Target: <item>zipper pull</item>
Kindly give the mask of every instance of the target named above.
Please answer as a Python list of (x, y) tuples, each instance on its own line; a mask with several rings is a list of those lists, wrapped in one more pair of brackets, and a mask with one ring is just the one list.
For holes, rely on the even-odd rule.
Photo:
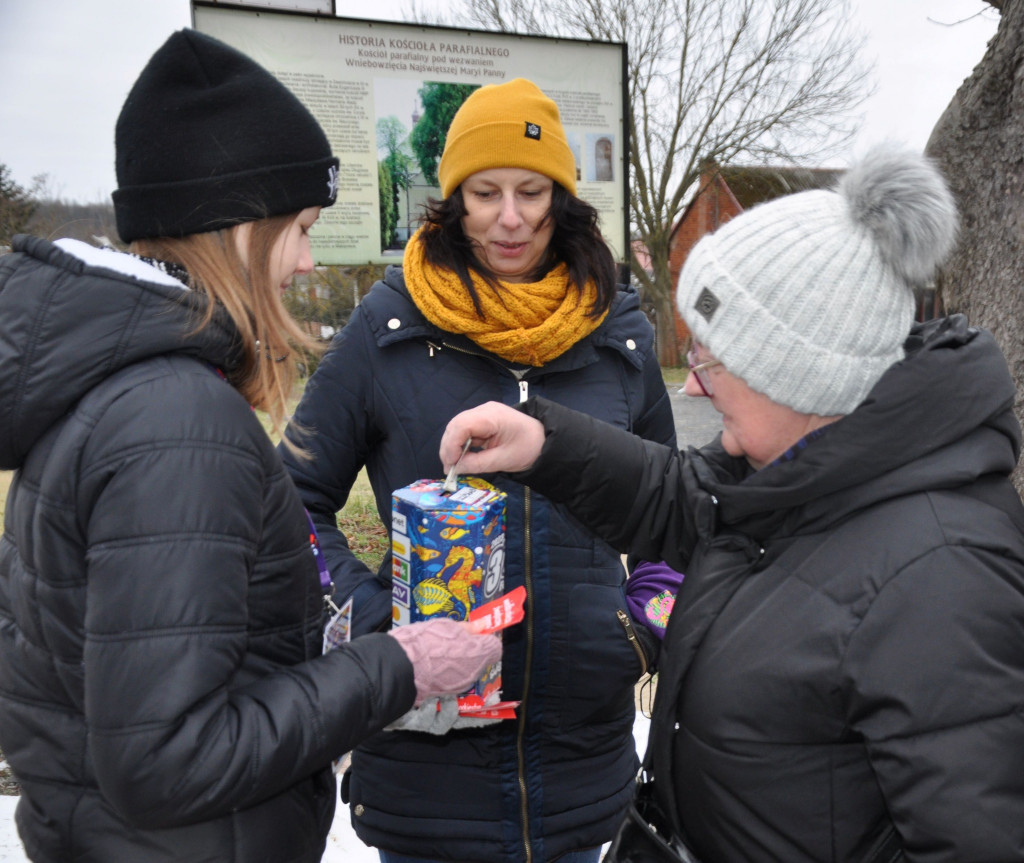
[(625, 630), (627, 638), (631, 641), (638, 641), (633, 630), (632, 622), (626, 612), (620, 609), (616, 609), (616, 615), (620, 623)]
[(526, 380), (520, 380), (519, 382), (520, 400), (519, 398), (520, 404), (524, 402), (528, 399), (529, 395), (528, 391), (530, 386)]
[(641, 676), (647, 673), (649, 664), (648, 658), (643, 647), (635, 633), (632, 621), (627, 613), (620, 609), (616, 609), (616, 615), (620, 623), (624, 628), (627, 638), (631, 643), (640, 660), (642, 669)]

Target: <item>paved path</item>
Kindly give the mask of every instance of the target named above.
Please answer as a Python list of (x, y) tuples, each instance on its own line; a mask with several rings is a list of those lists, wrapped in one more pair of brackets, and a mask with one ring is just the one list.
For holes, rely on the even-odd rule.
[(679, 449), (685, 449), (688, 445), (700, 446), (709, 442), (721, 431), (720, 415), (714, 408), (710, 399), (702, 397), (690, 397), (685, 394), (681, 385), (669, 384), (667, 388), (671, 399), (676, 428)]

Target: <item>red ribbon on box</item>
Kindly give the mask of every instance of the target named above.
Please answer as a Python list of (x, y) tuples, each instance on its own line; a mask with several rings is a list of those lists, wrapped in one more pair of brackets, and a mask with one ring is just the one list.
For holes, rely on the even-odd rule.
[(508, 593), (471, 611), (468, 620), (474, 632), (478, 634), (494, 633), (522, 621), (524, 617), (524, 606), (526, 595), (525, 586), (519, 586)]
[(515, 708), (521, 703), (517, 701), (504, 701), (486, 705), (480, 697), (475, 695), (460, 696), (458, 712), (460, 716), (479, 718), (513, 719), (516, 717)]

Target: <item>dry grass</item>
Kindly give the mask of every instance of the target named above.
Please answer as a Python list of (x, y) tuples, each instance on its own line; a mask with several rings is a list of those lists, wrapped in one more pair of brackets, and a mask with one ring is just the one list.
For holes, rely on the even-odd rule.
[(2, 524), (5, 510), (7, 496), (13, 473), (8, 471), (0, 471), (0, 524)]
[(662, 367), (662, 373), (663, 379), (667, 385), (674, 385), (681, 386), (684, 384), (689, 373), (688, 367), (682, 367), (676, 368)]
[(351, 551), (375, 573), (387, 551), (388, 539), (386, 531), (379, 519), (373, 494), (365, 469), (360, 472), (345, 507), (338, 515), (338, 524), (347, 537)]
[[(338, 515), (338, 523), (345, 534), (352, 552), (373, 571), (377, 570), (386, 551), (388, 541), (386, 533), (378, 518), (375, 500), (365, 469), (360, 471), (345, 507)], [(292, 409), (298, 401), (305, 387), (305, 380), (299, 382), (292, 400)], [(265, 415), (259, 414), (261, 421), (273, 440), (277, 442), (278, 438), (271, 433)]]

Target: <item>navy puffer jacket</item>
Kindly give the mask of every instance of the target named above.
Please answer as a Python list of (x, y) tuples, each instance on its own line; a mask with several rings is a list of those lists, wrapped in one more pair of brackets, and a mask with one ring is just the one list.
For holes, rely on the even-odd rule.
[(415, 696), (412, 667), (396, 640), (381, 634), (321, 657), (322, 597), (303, 509), (272, 445), (249, 405), (213, 368), (231, 371), (237, 364), (237, 332), (226, 315), (196, 333), (206, 298), (138, 259), (69, 241), (64, 248), (24, 236), (0, 262), (0, 468), (17, 470), (8, 499), (0, 555), (0, 745), (23, 788), (16, 815), (19, 831), (32, 861), (311, 863), (320, 861), (336, 803), (331, 760), (408, 710)]
[[(559, 508), (514, 482), (497, 480), (508, 494), (506, 589), (526, 585), (528, 620), (505, 633), (503, 668), (504, 697), (523, 701), (518, 719), (482, 729), (452, 731), (443, 738), (408, 732), (384, 732), (355, 750), (349, 790), (356, 832), (366, 843), (407, 855), (458, 861), (541, 861), (607, 841), (629, 796), (637, 762), (631, 730), (635, 717), (634, 686), (650, 658), (637, 639), (644, 636), (626, 613), (621, 556)], [(633, 288), (620, 289), (602, 326), (546, 366), (519, 370), (466, 339), (441, 331), (422, 316), (406, 292), (400, 268), (391, 267), (358, 307), (347, 327), (336, 338), (309, 384), (294, 419), (310, 433), (301, 439), (314, 456), (309, 462), (283, 456), (323, 540), (339, 599), (353, 596), (359, 631), (385, 626), (390, 619), (391, 583), (389, 560), (374, 574), (352, 556), (334, 520), (361, 468), (366, 466), (383, 523), (390, 527), (391, 492), (417, 479), (443, 476), (437, 448), (446, 423), (460, 410), (492, 400), (513, 404), (537, 393), (659, 442), (674, 445), (674, 421), (652, 343), (654, 336)]]

